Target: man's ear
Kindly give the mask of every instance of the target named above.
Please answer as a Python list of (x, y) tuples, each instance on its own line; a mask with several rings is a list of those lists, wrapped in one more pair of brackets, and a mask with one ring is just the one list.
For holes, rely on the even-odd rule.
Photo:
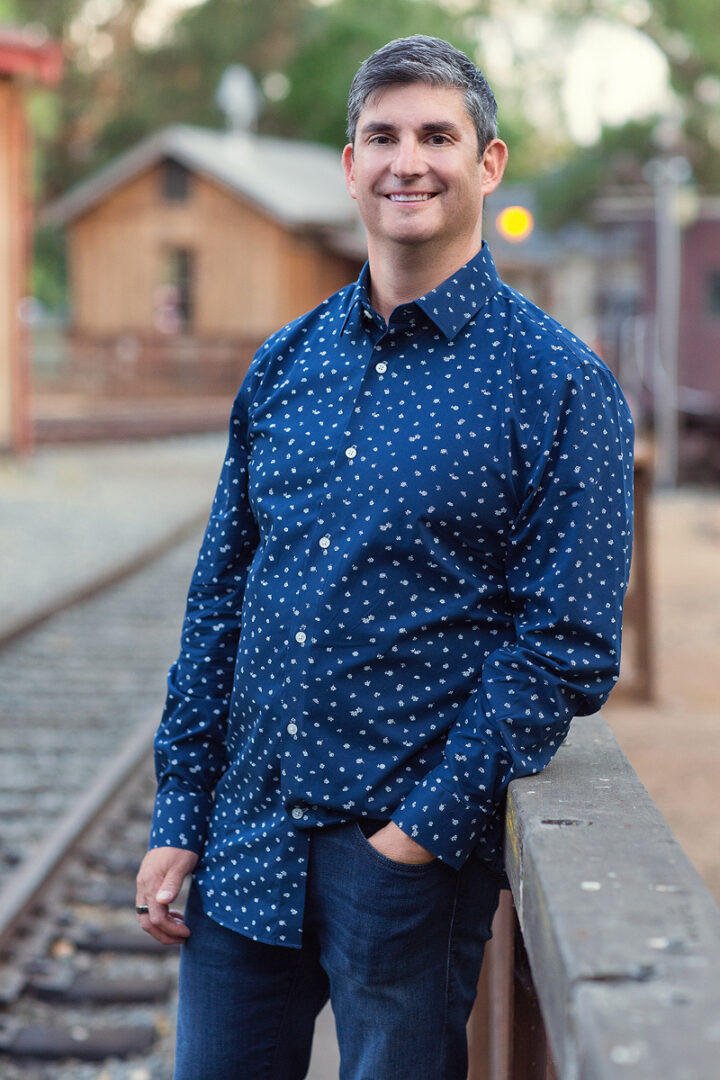
[(356, 198), (354, 176), (354, 157), (352, 143), (345, 146), (342, 155), (342, 160), (345, 176), (346, 186), (352, 198)]
[(508, 148), (502, 140), (496, 138), (489, 143), (484, 152), (481, 163), (482, 169), (482, 195), (487, 196), (497, 188), (502, 179), (508, 159)]

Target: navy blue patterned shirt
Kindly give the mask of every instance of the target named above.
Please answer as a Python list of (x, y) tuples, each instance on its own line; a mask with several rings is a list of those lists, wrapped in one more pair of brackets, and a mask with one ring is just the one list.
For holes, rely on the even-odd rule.
[(471, 855), (501, 868), (503, 792), (512, 778), (542, 770), (561, 744), (573, 715), (592, 713), (604, 702), (618, 674), (623, 596), (628, 580), (632, 534), (632, 419), (619, 387), (602, 361), (576, 337), (500, 280), (485, 245), (474, 259), (426, 296), (395, 308), (388, 324), (371, 308), (367, 265), (357, 281), (272, 336), (256, 354), (232, 409), (228, 450), (189, 594), (179, 657), (170, 672), (165, 712), (156, 738), (157, 796), (150, 846), (174, 845), (202, 853), (196, 874), (207, 914), (223, 925), (261, 941), (300, 947), (310, 830), (366, 816), (393, 821), (417, 842), (456, 869)]

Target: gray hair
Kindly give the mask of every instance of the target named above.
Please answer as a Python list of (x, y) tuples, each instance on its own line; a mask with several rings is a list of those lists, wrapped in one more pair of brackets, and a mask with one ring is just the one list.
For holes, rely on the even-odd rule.
[(434, 86), (456, 88), (464, 91), (467, 112), (477, 131), (479, 157), (497, 134), (497, 107), (496, 100), (485, 76), (465, 54), (444, 40), (419, 34), (389, 42), (366, 59), (357, 71), (350, 88), (348, 103), (347, 132), (349, 142), (354, 145), (357, 123), (362, 109), (371, 95), (392, 85), (418, 83)]

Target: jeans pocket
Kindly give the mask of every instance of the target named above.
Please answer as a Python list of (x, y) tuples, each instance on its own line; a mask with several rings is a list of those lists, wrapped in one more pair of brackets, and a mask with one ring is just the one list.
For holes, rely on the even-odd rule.
[(391, 859), (380, 852), (370, 843), (361, 822), (356, 822), (353, 835), (360, 849), (368, 856), (372, 857), (380, 864), (401, 874), (406, 874), (410, 876), (416, 876), (424, 874), (435, 868), (441, 861), (437, 858), (421, 863), (406, 863)]
[(387, 858), (376, 850), (363, 832), (362, 823), (367, 829), (371, 823), (354, 821), (342, 835), (341, 843), (332, 847), (332, 890), (328, 880), (323, 886), (326, 897), (330, 897), (336, 914), (333, 918), (335, 939), (329, 944), (324, 962), (336, 977), (348, 977), (354, 984), (369, 987), (414, 978), (443, 981), (447, 963), (448, 929), (451, 924), (457, 872), (439, 859), (420, 864), (406, 864)]

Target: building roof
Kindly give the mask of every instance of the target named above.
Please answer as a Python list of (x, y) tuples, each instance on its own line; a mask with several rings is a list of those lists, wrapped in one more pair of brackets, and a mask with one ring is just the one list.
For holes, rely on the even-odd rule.
[[(593, 207), (595, 220), (602, 224), (618, 224), (626, 222), (654, 222), (656, 213), (656, 200), (653, 190), (648, 187), (626, 189), (608, 190), (596, 200)], [(695, 192), (691, 189), (678, 188), (679, 201), (676, 202), (682, 224), (686, 224), (698, 221), (705, 223), (720, 220), (720, 194)]]
[(152, 134), (48, 205), (42, 215), (43, 222), (63, 226), (85, 213), (115, 190), (164, 159), (171, 158), (192, 171), (206, 176), (236, 194), (248, 199), (275, 219), (292, 228), (355, 228), (359, 217), (346, 189), (339, 151), (312, 143), (258, 135), (247, 132), (229, 132), (184, 125), (172, 125)]
[(0, 28), (0, 77), (23, 78), (31, 78), (50, 85), (56, 84), (61, 78), (63, 66), (62, 49), (58, 43), (50, 39), (46, 33), (32, 27), (18, 28), (4, 26)]

